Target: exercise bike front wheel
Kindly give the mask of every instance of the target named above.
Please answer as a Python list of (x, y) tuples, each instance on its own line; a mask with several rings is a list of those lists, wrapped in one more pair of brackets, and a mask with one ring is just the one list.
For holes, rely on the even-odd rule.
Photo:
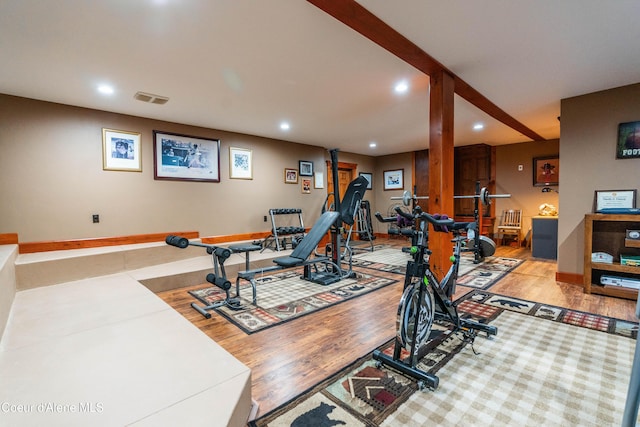
[(434, 317), (434, 299), (432, 291), (428, 286), (424, 286), (421, 293), (418, 287), (422, 284), (418, 283), (407, 287), (403, 293), (398, 309), (397, 322), (397, 337), (400, 343), (406, 350), (410, 351), (413, 344), (414, 331), (417, 323), (417, 331), (415, 336), (416, 344), (415, 349), (418, 349), (427, 342), (432, 328)]

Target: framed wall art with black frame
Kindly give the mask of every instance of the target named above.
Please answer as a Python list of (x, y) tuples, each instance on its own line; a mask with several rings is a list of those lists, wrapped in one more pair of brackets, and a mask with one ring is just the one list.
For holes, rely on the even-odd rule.
[(299, 175), (302, 176), (313, 176), (313, 163), (308, 161), (301, 161), (303, 160), (299, 161)]
[(620, 123), (618, 127), (618, 135), (616, 155), (616, 159), (621, 159), (640, 158), (640, 121), (632, 122)]
[(169, 180), (215, 182), (220, 182), (220, 140), (204, 138), (154, 130), (154, 179), (159, 180)]

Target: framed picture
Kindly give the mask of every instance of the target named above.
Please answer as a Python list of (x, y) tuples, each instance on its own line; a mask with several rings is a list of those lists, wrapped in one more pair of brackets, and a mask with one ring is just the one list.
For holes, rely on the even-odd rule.
[(284, 171), (284, 182), (290, 184), (297, 184), (298, 182), (298, 171), (295, 169), (285, 168)]
[(252, 179), (252, 150), (240, 148), (230, 147), (230, 179)]
[(554, 156), (533, 158), (533, 186), (555, 186), (559, 185), (559, 156)]
[(203, 138), (159, 131), (154, 130), (154, 179), (159, 180), (178, 180), (212, 182), (220, 182), (220, 140)]
[(302, 193), (305, 194), (310, 194), (311, 192), (311, 178), (301, 178), (301, 185)]
[(404, 178), (403, 180), (404, 169), (398, 169), (396, 170), (390, 170), (384, 171), (384, 190), (395, 190), (404, 188)]
[(636, 196), (637, 190), (633, 189), (634, 190), (619, 190), (595, 191), (594, 200), (594, 212), (600, 212), (604, 209), (632, 209), (636, 207)]
[(618, 136), (616, 156), (617, 159), (640, 158), (640, 121), (634, 122), (620, 123), (618, 129)]
[(358, 175), (366, 178), (368, 182), (367, 187), (368, 190), (372, 189), (372, 174), (370, 173), (364, 173), (362, 172)]
[(141, 134), (132, 132), (102, 128), (103, 144), (103, 170), (126, 171), (142, 172), (141, 153)]
[(299, 175), (302, 176), (313, 176), (313, 163), (308, 161), (299, 161)]
[(319, 189), (323, 189), (324, 187), (324, 177), (323, 172), (315, 172), (314, 181), (314, 188)]

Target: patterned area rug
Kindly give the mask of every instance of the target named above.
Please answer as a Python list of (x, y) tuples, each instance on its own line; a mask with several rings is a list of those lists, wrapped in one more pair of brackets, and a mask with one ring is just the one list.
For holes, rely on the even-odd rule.
[[(302, 270), (291, 270), (280, 273), (256, 278), (257, 286), (257, 305), (252, 305), (252, 287), (246, 280), (241, 282), (240, 290), (242, 310), (235, 311), (225, 307), (215, 310), (248, 334), (262, 330), (368, 293), (397, 282), (397, 280), (379, 277), (373, 275), (357, 273), (355, 278), (349, 278), (343, 279), (336, 283), (325, 286), (302, 279)], [(204, 304), (208, 305), (225, 299), (225, 292), (216, 287), (207, 288), (188, 292)]]
[[(496, 283), (509, 272), (521, 264), (524, 260), (512, 258), (500, 257), (488, 257), (481, 263), (475, 264), (474, 259), (472, 254), (466, 253), (461, 256), (461, 259), (458, 276), (458, 284), (478, 289), (488, 289)], [(354, 255), (352, 265), (376, 270), (401, 274), (405, 274), (407, 262), (411, 260), (411, 256), (397, 248), (379, 248), (372, 252)]]
[(634, 352), (637, 324), (620, 320), (502, 296), (482, 291), (472, 291), (459, 306), (460, 311), (471, 318), (489, 322), (498, 328), (498, 335), (489, 339), (479, 336), (473, 345), (465, 345), (456, 334), (442, 334), (433, 342), (434, 348), (420, 363), (419, 368), (433, 373), (437, 371), (440, 381), (438, 389), (418, 391), (415, 382), (386, 368), (378, 369), (369, 354), (292, 401), (252, 422), (250, 426), (380, 426), (460, 426), (621, 425)]

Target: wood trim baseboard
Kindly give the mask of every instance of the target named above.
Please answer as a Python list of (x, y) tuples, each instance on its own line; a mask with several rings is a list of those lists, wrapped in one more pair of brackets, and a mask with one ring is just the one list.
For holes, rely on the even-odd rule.
[(18, 244), (18, 234), (16, 233), (0, 233), (0, 245), (17, 244)]
[(583, 278), (584, 277), (582, 274), (570, 273), (556, 272), (556, 281), (583, 286), (584, 281)]
[(166, 236), (170, 234), (177, 235), (191, 239), (199, 237), (199, 232), (195, 231), (186, 231), (182, 232), (178, 232), (156, 233), (126, 236), (99, 238), (93, 238), (59, 241), (47, 241), (19, 243), (19, 253), (22, 254), (63, 250), (92, 248), (99, 247), (158, 242), (165, 240)]
[(255, 240), (261, 240), (273, 234), (269, 231), (267, 232), (259, 232), (239, 234), (229, 235), (214, 236), (204, 237), (201, 239), (203, 243), (208, 244), (212, 244), (234, 242), (240, 241)]

